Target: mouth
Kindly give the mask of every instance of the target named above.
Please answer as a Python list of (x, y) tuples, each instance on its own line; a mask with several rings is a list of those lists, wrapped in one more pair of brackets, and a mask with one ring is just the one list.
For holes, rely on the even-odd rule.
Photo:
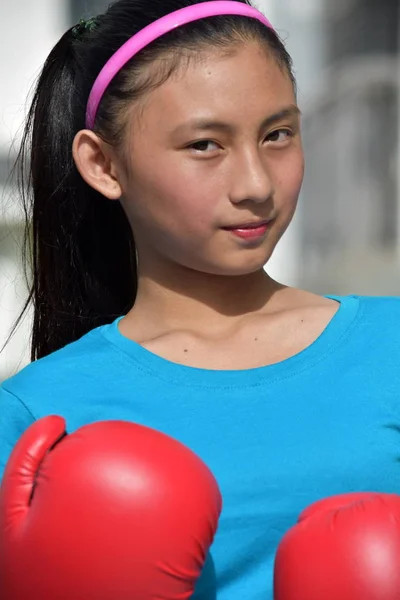
[(224, 227), (221, 228), (224, 230), (230, 232), (239, 237), (246, 239), (256, 239), (264, 236), (269, 228), (272, 220), (264, 220), (262, 221), (250, 222), (241, 224)]

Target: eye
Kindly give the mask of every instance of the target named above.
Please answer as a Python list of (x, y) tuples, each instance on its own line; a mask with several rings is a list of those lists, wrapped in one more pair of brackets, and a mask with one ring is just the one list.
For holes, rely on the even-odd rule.
[(189, 145), (188, 147), (189, 149), (193, 149), (196, 153), (205, 153), (214, 152), (222, 148), (216, 143), (211, 140), (203, 139), (205, 140), (200, 140)]
[(293, 132), (289, 129), (285, 128), (281, 128), (276, 130), (272, 132), (266, 137), (266, 141), (272, 143), (282, 143), (287, 142), (289, 138), (293, 137)]

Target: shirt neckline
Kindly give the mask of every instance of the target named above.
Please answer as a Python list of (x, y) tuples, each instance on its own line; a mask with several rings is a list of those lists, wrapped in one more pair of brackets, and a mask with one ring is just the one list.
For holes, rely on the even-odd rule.
[(107, 341), (134, 361), (139, 369), (154, 377), (167, 381), (191, 386), (214, 387), (263, 385), (272, 381), (293, 376), (311, 367), (322, 360), (334, 350), (348, 331), (358, 315), (360, 302), (358, 296), (334, 296), (330, 295), (325, 297), (335, 300), (339, 303), (339, 308), (318, 338), (310, 345), (295, 355), (280, 362), (250, 369), (240, 370), (212, 370), (183, 365), (172, 362), (151, 352), (136, 342), (124, 336), (120, 331), (118, 325), (123, 316), (119, 317), (110, 324), (99, 328)]

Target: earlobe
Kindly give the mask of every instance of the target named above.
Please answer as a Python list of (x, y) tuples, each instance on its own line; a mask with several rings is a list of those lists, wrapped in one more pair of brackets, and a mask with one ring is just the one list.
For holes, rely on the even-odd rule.
[(100, 137), (90, 130), (81, 130), (75, 136), (72, 149), (73, 159), (80, 174), (87, 184), (107, 198), (111, 200), (118, 200), (122, 195), (122, 190), (119, 182), (116, 176), (116, 171), (111, 152), (109, 146)]

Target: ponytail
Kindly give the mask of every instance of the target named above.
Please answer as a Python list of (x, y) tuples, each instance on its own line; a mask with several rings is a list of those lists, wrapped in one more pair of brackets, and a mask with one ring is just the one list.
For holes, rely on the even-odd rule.
[(135, 300), (137, 284), (135, 248), (131, 229), (119, 203), (108, 200), (85, 183), (75, 166), (72, 156), (72, 145), (75, 134), (83, 127), (84, 105), (81, 101), (81, 115), (75, 113), (79, 104), (80, 84), (76, 75), (72, 28), (61, 38), (48, 57), (39, 78), (25, 128), (21, 148), (17, 159), (21, 193), (27, 218), (24, 247), (30, 268), (27, 276), (32, 282), (28, 299), (20, 319), (33, 301), (33, 323), (31, 347), (31, 360), (38, 359), (75, 340), (95, 327), (110, 322), (130, 308)]

